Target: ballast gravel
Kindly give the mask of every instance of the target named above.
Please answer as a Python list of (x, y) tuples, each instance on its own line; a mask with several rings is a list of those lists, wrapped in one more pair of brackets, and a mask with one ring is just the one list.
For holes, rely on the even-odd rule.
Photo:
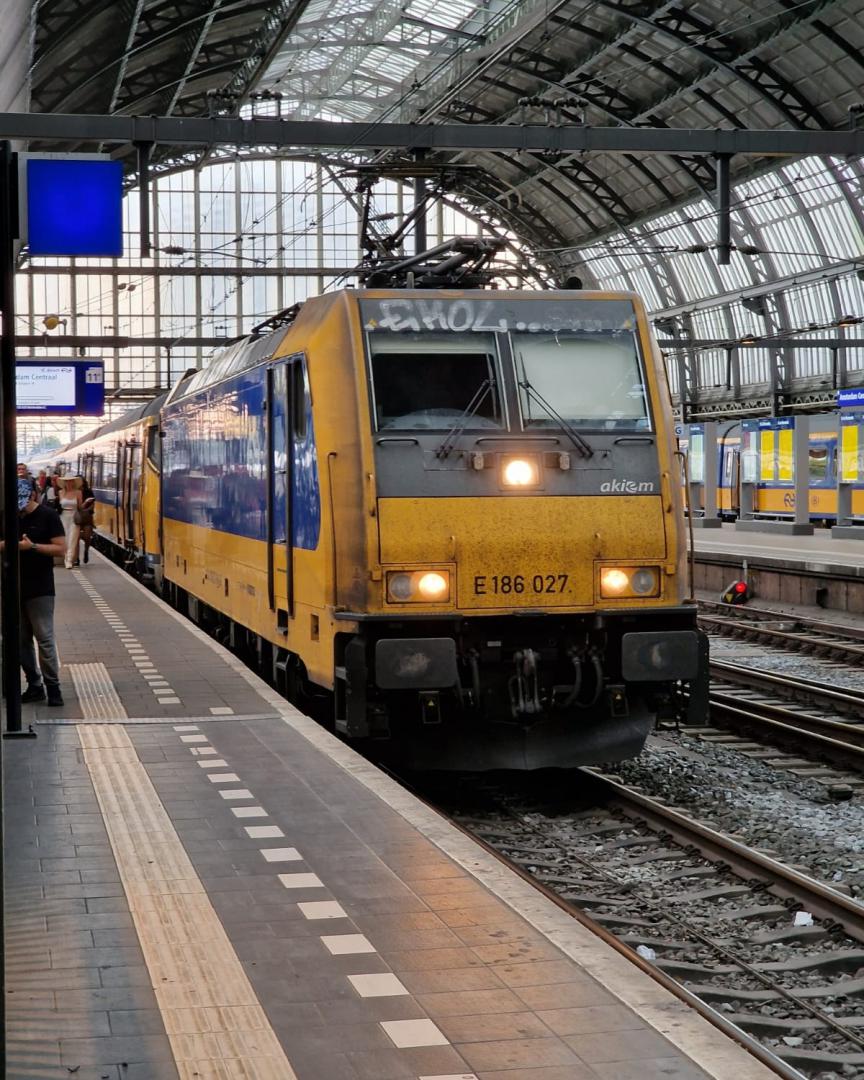
[(855, 897), (864, 897), (864, 803), (857, 800), (834, 802), (823, 785), (750, 758), (740, 752), (686, 735), (668, 731), (652, 738), (640, 758), (611, 766), (606, 770), (620, 776), (622, 780), (669, 805), (686, 811), (697, 819), (801, 869)]

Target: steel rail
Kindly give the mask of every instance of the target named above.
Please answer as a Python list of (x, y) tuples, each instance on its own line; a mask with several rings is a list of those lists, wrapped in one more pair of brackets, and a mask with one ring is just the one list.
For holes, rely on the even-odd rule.
[(864, 691), (847, 688), (828, 686), (817, 681), (796, 676), (777, 675), (759, 668), (741, 667), (724, 661), (710, 660), (710, 668), (722, 681), (733, 682), (748, 686), (776, 687), (812, 695), (816, 700), (825, 702), (829, 705), (848, 706), (864, 710)]
[(721, 614), (739, 618), (742, 623), (765, 621), (773, 622), (782, 621), (792, 622), (809, 629), (855, 640), (864, 640), (864, 628), (847, 624), (836, 624), (766, 608), (760, 608), (749, 605), (732, 605), (719, 601), (698, 599), (699, 608), (709, 608)]
[[(712, 713), (719, 712), (718, 722), (721, 726), (727, 721), (731, 726), (749, 728), (755, 726), (800, 743), (805, 742), (843, 768), (864, 773), (864, 729), (858, 727), (857, 731), (850, 725), (784, 710), (780, 707), (755, 703), (742, 703), (737, 699), (724, 699), (722, 695), (712, 691), (709, 701)], [(845, 735), (852, 729), (857, 742), (836, 738), (816, 729), (823, 724), (828, 730), (841, 729)], [(750, 709), (765, 710), (761, 714)]]
[[(795, 645), (802, 648), (810, 647), (828, 651), (847, 658), (852, 657), (860, 660), (864, 655), (864, 642), (858, 643), (851, 636), (847, 642), (809, 637), (807, 628), (798, 632), (777, 629), (757, 620), (750, 622), (745, 620), (737, 621), (725, 616), (698, 615), (699, 622), (708, 626), (714, 625), (756, 637), (768, 638)], [(841, 633), (836, 630), (832, 632), (832, 637), (842, 637)], [(778, 615), (777, 622), (783, 621)]]
[(734, 873), (748, 880), (758, 877), (765, 881), (772, 893), (779, 889), (784, 896), (791, 895), (804, 904), (813, 915), (834, 924), (856, 940), (864, 942), (864, 905), (825, 884), (754, 849), (648, 796), (638, 792), (594, 768), (588, 767), (581, 770), (595, 778), (627, 816), (643, 819), (669, 833), (679, 842), (696, 847), (705, 856), (727, 864)]
[[(718, 1010), (686, 988), (683, 984), (648, 960), (583, 910), (565, 899), (487, 841), (442, 810), (402, 777), (379, 762), (376, 766), (384, 771), (428, 808), (439, 815), (450, 825), (464, 835), (597, 937), (712, 1025), (785, 1080), (804, 1080), (804, 1074), (775, 1054), (759, 1040), (732, 1022)], [(581, 771), (591, 773), (593, 781), (599, 774), (587, 768)]]
[(651, 962), (645, 959), (634, 949), (580, 908), (572, 904), (479, 836), (429, 803), (415, 791), (415, 796), (446, 819), (453, 826), (579, 923), (707, 1021), (785, 1080), (803, 1080), (804, 1074), (775, 1054), (756, 1038), (735, 1024), (705, 1001), (689, 990), (681, 983)]

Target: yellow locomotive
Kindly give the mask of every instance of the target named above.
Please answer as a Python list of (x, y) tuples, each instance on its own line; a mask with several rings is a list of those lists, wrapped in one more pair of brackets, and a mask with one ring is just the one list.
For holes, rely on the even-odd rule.
[(165, 398), (72, 444), (62, 455), (86, 476), (97, 497), (97, 529), (103, 540), (180, 608), (251, 659), (299, 704), (328, 716), (337, 731), (350, 738), (388, 740), (396, 752), (422, 766), (468, 768), (564, 766), (621, 759), (638, 753), (655, 719), (700, 699), (707, 659), (687, 594), (686, 552), (673, 428), (663, 365), (638, 297), (627, 293), (400, 289), (342, 290), (309, 299), (286, 324), (231, 346), (206, 368), (181, 380)]

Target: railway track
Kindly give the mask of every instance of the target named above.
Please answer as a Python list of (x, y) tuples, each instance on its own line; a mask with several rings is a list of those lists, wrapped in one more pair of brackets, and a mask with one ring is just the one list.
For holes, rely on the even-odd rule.
[(545, 777), (540, 788), (516, 790), (475, 778), (470, 798), (481, 798), (481, 807), (448, 811), (457, 823), (545, 889), (578, 918), (591, 920), (701, 1002), (720, 1024), (731, 1024), (764, 1048), (765, 1058), (782, 1075), (837, 1080), (841, 1077), (864, 1076), (864, 905), (829, 885), (692, 819), (610, 776), (584, 768), (582, 794), (593, 806), (573, 810), (574, 777), (570, 776), (556, 792)]
[(864, 790), (864, 693), (829, 686), (812, 680), (774, 674), (763, 670), (717, 661), (711, 661), (710, 721), (704, 725), (680, 727), (682, 733), (733, 749), (771, 765), (823, 784), (834, 798), (849, 798)]
[(793, 650), (847, 662), (864, 660), (864, 628), (827, 622), (744, 605), (739, 606), (699, 599), (699, 623), (707, 632), (734, 636), (780, 646), (787, 651)]
[(711, 660), (710, 716), (704, 725), (681, 728), (684, 733), (727, 746), (773, 766), (824, 784), (834, 798), (849, 798), (864, 788), (864, 691), (830, 684), (845, 671), (859, 680), (864, 649), (864, 628), (784, 615), (772, 610), (700, 600), (700, 624), (709, 632), (754, 642), (784, 656), (803, 652), (816, 658), (816, 665), (828, 664), (825, 679), (810, 679), (788, 673), (764, 670), (765, 655), (738, 663)]

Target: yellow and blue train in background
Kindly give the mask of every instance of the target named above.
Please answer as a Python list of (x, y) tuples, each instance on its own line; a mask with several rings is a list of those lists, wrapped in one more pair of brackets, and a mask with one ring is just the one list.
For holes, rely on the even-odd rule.
[(350, 288), (311, 299), (267, 332), (238, 341), (160, 398), (77, 440), (56, 455), (67, 471), (82, 472), (95, 492), (97, 541), (176, 606), (240, 653), (296, 703), (351, 739), (376, 739), (416, 766), (467, 768), (566, 766), (623, 759), (639, 752), (657, 716), (676, 716), (703, 699), (708, 656), (689, 591), (680, 478), (664, 367), (639, 298), (627, 293)]
[[(764, 422), (765, 431), (758, 434), (768, 445), (763, 447), (753, 494), (753, 512), (760, 516), (780, 519), (794, 517), (796, 500), (792, 456), (792, 429), (782, 427), (775, 420)], [(809, 435), (808, 470), (808, 501), (811, 521), (836, 522), (838, 503), (838, 471), (840, 467), (837, 412), (812, 416)], [(705, 469), (713, 467), (717, 489), (717, 515), (727, 521), (736, 521), (740, 513), (741, 498), (743, 437), (742, 421), (722, 421), (717, 423), (717, 453), (714, 463), (705, 463)], [(851, 484), (851, 503), (852, 517), (864, 519), (864, 482)], [(679, 425), (676, 429), (680, 449), (687, 453), (694, 434), (702, 432), (702, 425)]]

